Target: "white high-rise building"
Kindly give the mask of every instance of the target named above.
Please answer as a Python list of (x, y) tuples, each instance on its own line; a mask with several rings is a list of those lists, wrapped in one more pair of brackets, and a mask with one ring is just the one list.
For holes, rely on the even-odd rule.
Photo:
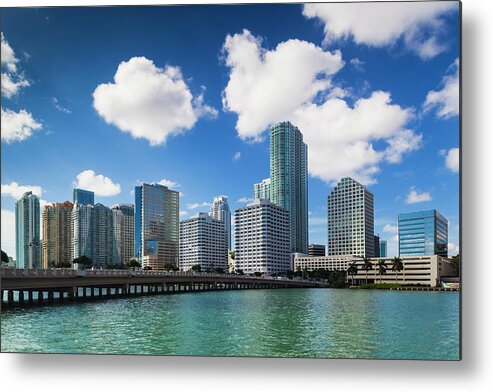
[(94, 218), (93, 213), (94, 208), (93, 205), (86, 205), (79, 203), (75, 203), (71, 214), (73, 235), (72, 233), (72, 253), (71, 258), (73, 259), (85, 255), (92, 258), (93, 254), (94, 233), (93, 222)]
[(224, 272), (228, 272), (228, 259), (227, 236), (226, 230), (223, 222), (210, 216), (208, 213), (199, 213), (198, 215), (189, 219), (180, 222), (180, 237), (179, 260), (180, 269), (184, 271), (188, 271), (195, 265), (200, 265), (202, 271), (214, 271), (221, 268)]
[(364, 186), (351, 178), (347, 177), (342, 179), (332, 191), (328, 197), (328, 241), (327, 256), (340, 255), (347, 255), (367, 257), (373, 257), (375, 253), (374, 222), (374, 198), (372, 193), (367, 190)]
[(17, 268), (25, 269), (41, 268), (41, 262), (42, 244), (40, 240), (40, 207), (39, 198), (30, 191), (25, 193), (15, 204), (16, 246), (16, 258)]
[(229, 208), (227, 196), (221, 195), (215, 197), (212, 204), (210, 212), (211, 217), (222, 222), (224, 224), (227, 235), (227, 242), (228, 250), (232, 250), (231, 235), (231, 213)]
[(264, 199), (257, 199), (245, 207), (239, 208), (235, 213), (235, 269), (242, 269), (244, 273), (251, 274), (255, 272), (268, 273), (284, 273), (290, 269), (290, 228), (288, 211)]
[(254, 199), (263, 199), (270, 200), (271, 196), (270, 189), (270, 178), (268, 178), (263, 180), (259, 183), (255, 183), (254, 186)]

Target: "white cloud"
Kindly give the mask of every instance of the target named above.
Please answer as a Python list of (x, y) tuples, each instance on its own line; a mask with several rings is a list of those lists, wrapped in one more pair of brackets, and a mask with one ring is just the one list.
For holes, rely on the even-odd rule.
[(235, 161), (239, 160), (241, 156), (241, 152), (235, 152), (233, 156), (233, 160)]
[(399, 228), (395, 225), (390, 224), (386, 224), (383, 228), (383, 232), (386, 233), (397, 233), (398, 229)]
[[(245, 140), (260, 141), (267, 128), (275, 122), (289, 120), (300, 129), (309, 148), (309, 174), (328, 182), (338, 181), (342, 176), (350, 176), (366, 185), (375, 182), (374, 175), (380, 170), (379, 164), (385, 161), (389, 163), (400, 163), (404, 154), (417, 149), (421, 144), (421, 136), (408, 129), (407, 124), (414, 116), (413, 108), (405, 108), (393, 103), (389, 93), (375, 90), (368, 98), (361, 98), (351, 105), (343, 98), (350, 94), (339, 87), (331, 85), (330, 77), (343, 66), (340, 52), (326, 52), (313, 44), (297, 40), (291, 40), (281, 43), (272, 51), (261, 48), (261, 40), (245, 30), (240, 34), (227, 37), (223, 49), (226, 56), (226, 64), (230, 69), (230, 79), (223, 93), (223, 104), (225, 108), (238, 114), (236, 127), (239, 137)], [(373, 143), (383, 141), (382, 147), (378, 151)]]
[(448, 244), (448, 256), (454, 256), (458, 254), (459, 254), (460, 250), (458, 245), (454, 243), (450, 242)]
[(21, 198), (25, 192), (31, 191), (35, 196), (41, 197), (43, 192), (42, 187), (37, 185), (20, 185), (16, 182), (12, 182), (9, 184), (1, 184), (1, 194), (6, 196), (10, 196), (17, 200)]
[(438, 39), (442, 25), (442, 17), (453, 10), (457, 10), (457, 2), (372, 2), (370, 3), (350, 3), (304, 4), (303, 9), (303, 15), (308, 18), (317, 18), (323, 22), (325, 35), (324, 43), (329, 44), (341, 39), (347, 39), (351, 38), (358, 44), (363, 44), (376, 47), (386, 47), (395, 45), (400, 39), (410, 51), (414, 52), (423, 59), (429, 59), (444, 51), (447, 47)]
[(210, 207), (212, 204), (209, 202), (203, 202), (199, 203), (189, 203), (187, 204), (187, 208), (190, 210), (196, 209), (202, 207)]
[(327, 222), (327, 217), (315, 217), (309, 216), (309, 225), (312, 226), (323, 225), (327, 225), (328, 221)]
[(331, 52), (323, 50), (312, 43), (304, 41), (293, 39), (280, 43), (274, 50), (268, 51), (263, 48), (261, 39), (252, 35), (249, 31), (245, 30), (241, 33), (227, 36), (223, 48), (226, 65), (231, 69), (229, 81), (223, 93), (223, 105), (225, 109), (238, 114), (238, 120), (236, 127), (239, 137), (245, 140), (260, 140), (262, 133), (269, 124), (286, 119), (287, 115), (304, 103), (310, 101), (316, 97), (318, 93), (327, 89), (331, 85), (330, 77), (344, 65), (339, 51)]
[(179, 212), (179, 216), (182, 217), (188, 215), (188, 212), (183, 210), (180, 210)]
[(92, 191), (98, 196), (113, 196), (118, 194), (121, 192), (121, 188), (119, 184), (113, 182), (111, 179), (100, 174), (96, 174), (93, 170), (85, 170), (77, 175), (76, 181), (74, 183), (74, 187)]
[(428, 92), (424, 105), (424, 111), (426, 112), (432, 109), (436, 109), (436, 117), (448, 118), (459, 115), (459, 61), (457, 58), (454, 63), (449, 67), (448, 74), (443, 77), (441, 84), (442, 88), (437, 91), (433, 90)]
[(255, 199), (248, 197), (242, 197), (236, 201), (238, 202), (236, 203), (249, 203), (253, 201)]
[(51, 100), (52, 103), (55, 108), (59, 111), (67, 114), (71, 114), (72, 112), (71, 110), (64, 107), (59, 104), (59, 100), (55, 97), (52, 97)]
[(459, 155), (459, 148), (453, 148), (448, 151), (448, 152), (445, 158), (445, 163), (447, 168), (453, 172), (456, 173), (460, 172), (459, 171), (459, 166), (460, 162)]
[(15, 249), (15, 212), (7, 210), (1, 209), (1, 249), (7, 253), (7, 254), (15, 259), (16, 258)]
[(362, 71), (363, 69), (364, 62), (358, 58), (353, 58), (348, 62), (357, 70)]
[(165, 143), (169, 136), (183, 133), (192, 128), (200, 116), (217, 116), (217, 111), (203, 103), (203, 91), (194, 98), (182, 75), (180, 68), (167, 65), (164, 69), (155, 66), (152, 61), (144, 57), (133, 57), (128, 62), (121, 62), (114, 76), (114, 83), (100, 84), (93, 93), (93, 105), (100, 116), (108, 123), (117, 126), (121, 131), (129, 133), (136, 138), (144, 138), (153, 146)]
[(22, 141), (32, 136), (33, 132), (42, 129), (42, 125), (33, 118), (32, 114), (23, 109), (18, 112), (13, 111), (9, 109), (5, 109), (1, 108), (1, 125), (2, 129), (1, 134), (1, 141), (8, 143), (19, 141)]
[(2, 68), (1, 79), (1, 89), (2, 95), (6, 98), (11, 98), (17, 94), (22, 87), (26, 87), (30, 85), (29, 81), (25, 79), (23, 75), (18, 72), (17, 64), (19, 60), (15, 55), (14, 51), (1, 32), (1, 64)]
[(409, 192), (406, 198), (406, 203), (409, 204), (413, 204), (430, 201), (432, 200), (431, 194), (428, 192), (423, 192), (419, 190), (418, 191), (415, 187), (411, 187)]
[(158, 184), (165, 186), (169, 188), (175, 188), (180, 186), (181, 185), (177, 183), (168, 179), (163, 179), (159, 181)]

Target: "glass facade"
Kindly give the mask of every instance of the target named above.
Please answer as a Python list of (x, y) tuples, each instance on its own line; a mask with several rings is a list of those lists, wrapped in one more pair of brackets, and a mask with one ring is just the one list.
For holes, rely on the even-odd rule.
[(41, 261), (42, 245), (40, 239), (40, 209), (39, 198), (31, 192), (26, 192), (15, 204), (16, 245), (16, 268), (36, 269), (41, 267)]
[(307, 146), (303, 141), (303, 136), (299, 129), (289, 122), (280, 122), (272, 126), (270, 132), (270, 201), (288, 211), (290, 230), (290, 252), (307, 254), (308, 250), (308, 166), (307, 161), (308, 153)]
[(381, 240), (380, 243), (380, 257), (387, 257), (387, 241), (385, 240)]
[(74, 189), (73, 192), (73, 203), (75, 204), (90, 205), (94, 205), (94, 192), (86, 190), (80, 189)]
[(141, 262), (143, 267), (149, 267), (153, 269), (164, 269), (164, 265), (168, 263), (178, 267), (179, 247), (179, 192), (169, 189), (165, 186), (157, 184), (144, 184), (135, 188), (135, 255)]
[(421, 256), (438, 255), (448, 257), (448, 222), (440, 213), (435, 210), (429, 210), (402, 214), (398, 214), (399, 251), (399, 256)]

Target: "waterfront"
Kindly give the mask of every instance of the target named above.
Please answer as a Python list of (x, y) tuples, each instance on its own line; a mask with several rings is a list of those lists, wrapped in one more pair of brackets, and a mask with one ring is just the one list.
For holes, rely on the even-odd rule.
[(8, 311), (1, 314), (1, 351), (57, 353), (105, 353), (171, 355), (245, 356), (413, 359), (434, 359), (455, 360), (459, 358), (459, 292), (406, 292), (340, 289), (277, 289), (195, 293), (110, 300), (106, 301)]

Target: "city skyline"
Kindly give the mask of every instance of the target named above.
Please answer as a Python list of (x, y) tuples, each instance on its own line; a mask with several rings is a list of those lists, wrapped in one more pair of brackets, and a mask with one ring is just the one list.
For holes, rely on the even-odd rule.
[[(449, 33), (446, 40), (425, 24), (424, 33), (436, 38), (444, 50), (428, 57), (397, 38), (392, 45), (358, 44), (335, 34), (328, 45), (322, 44), (326, 37), (322, 13), (297, 5), (265, 5), (201, 9), (211, 20), (228, 19), (214, 27), (198, 27), (200, 42), (181, 28), (199, 17), (194, 8), (138, 9), (133, 16), (138, 21), (136, 31), (127, 32), (123, 23), (132, 11), (127, 8), (113, 9), (111, 16), (103, 9), (4, 9), (2, 48), (11, 48), (11, 62), (2, 62), (2, 72), (18, 84), (16, 92), (3, 90), (2, 127), (2, 249), (14, 256), (14, 202), (28, 189), (39, 196), (43, 204), (71, 200), (72, 187), (96, 191), (96, 201), (108, 206), (134, 202), (133, 188), (143, 182), (160, 182), (180, 192), (180, 220), (209, 209), (214, 196), (228, 195), (232, 213), (250, 201), (253, 184), (269, 177), (269, 124), (288, 119), (303, 132), (309, 151), (309, 243), (326, 244), (326, 198), (339, 178), (350, 176), (362, 182), (375, 196), (375, 233), (388, 242), (388, 256), (396, 255), (397, 214), (437, 208), (449, 221), (449, 247), (454, 255), (458, 250), (458, 108), (453, 106), (458, 72), (457, 10), (452, 8), (430, 12), (430, 19), (441, 20)], [(98, 97), (117, 98), (119, 90), (127, 87), (112, 80), (118, 70), (118, 80), (125, 82), (126, 72), (133, 70), (154, 75), (158, 84), (168, 82), (177, 89), (186, 86), (183, 97), (191, 97), (191, 114), (183, 110), (181, 121), (174, 124), (144, 123), (156, 131), (134, 139), (140, 129), (134, 120), (100, 105)], [(307, 63), (293, 63), (293, 68), (304, 66), (306, 79), (290, 86), (300, 100), (285, 102), (276, 73), (276, 64), (286, 58), (291, 60), (294, 53), (305, 56)], [(269, 104), (264, 112), (240, 100), (239, 95), (252, 99), (256, 96), (238, 81), (252, 76), (272, 82), (261, 92)], [(84, 19), (108, 17), (108, 35), (101, 38), (101, 26), (82, 40), (72, 40), (86, 25)], [(325, 104), (334, 110), (348, 132), (349, 144), (341, 141)], [(22, 113), (31, 120), (24, 133), (16, 133), (8, 121)], [(285, 28), (280, 32), (257, 18), (258, 12), (284, 21)], [(316, 136), (322, 134), (316, 121), (324, 120), (334, 137), (329, 141)], [(332, 144), (354, 154), (344, 160), (333, 152)], [(241, 67), (252, 59), (259, 63), (255, 70)], [(362, 118), (367, 120), (373, 127), (355, 127)], [(300, 96), (313, 87), (318, 96)], [(169, 37), (182, 36), (180, 46)], [(240, 48), (252, 58), (239, 57)], [(452, 101), (439, 101), (448, 92)], [(326, 79), (313, 78), (324, 71)], [(62, 30), (67, 32), (64, 38), (56, 34)], [(158, 24), (159, 18), (163, 18), (170, 23)], [(287, 66), (288, 76), (297, 75)], [(43, 42), (53, 43), (51, 51)], [(160, 143), (163, 133), (167, 142)], [(35, 154), (36, 160), (25, 158)], [(391, 72), (398, 67), (399, 75)]]

